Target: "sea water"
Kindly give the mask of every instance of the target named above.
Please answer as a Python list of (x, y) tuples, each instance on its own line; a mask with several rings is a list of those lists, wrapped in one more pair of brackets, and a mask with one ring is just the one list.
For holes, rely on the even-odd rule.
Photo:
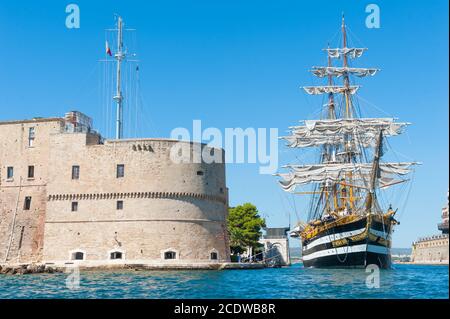
[(0, 275), (0, 298), (166, 298), (285, 298), (307, 299), (336, 298), (449, 298), (449, 266), (414, 265), (398, 264), (391, 270), (380, 270), (378, 286), (376, 280), (368, 280), (368, 276), (375, 274), (362, 269), (306, 269), (300, 264), (295, 264), (290, 267), (282, 268), (270, 268), (257, 270), (187, 271), (162, 271), (80, 272), (79, 285), (68, 280), (69, 274)]

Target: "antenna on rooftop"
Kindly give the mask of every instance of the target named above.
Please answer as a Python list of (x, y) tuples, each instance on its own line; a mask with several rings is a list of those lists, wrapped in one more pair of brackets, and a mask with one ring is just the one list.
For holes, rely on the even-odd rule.
[(116, 139), (121, 139), (123, 136), (123, 97), (121, 89), (121, 64), (122, 60), (126, 57), (123, 51), (123, 20), (119, 15), (117, 25), (117, 52), (113, 55), (117, 62), (117, 67), (116, 90), (116, 95), (112, 98), (117, 102), (116, 113)]
[(116, 68), (115, 91), (113, 98), (116, 104), (115, 129), (115, 139), (123, 139), (123, 115), (124, 111), (123, 109), (125, 97), (122, 91), (122, 63), (127, 61), (132, 62), (138, 62), (138, 60), (132, 60), (128, 59), (128, 56), (136, 57), (136, 54), (128, 54), (127, 50), (124, 47), (123, 39), (124, 37), (124, 31), (135, 31), (135, 29), (124, 29), (124, 25), (125, 25), (121, 16), (117, 16), (117, 23), (115, 29), (107, 29), (107, 31), (117, 32), (117, 41), (116, 52), (113, 53), (109, 45), (108, 41), (106, 41), (106, 54), (115, 59), (114, 60), (110, 59), (103, 60), (101, 61), (108, 62), (116, 62)]

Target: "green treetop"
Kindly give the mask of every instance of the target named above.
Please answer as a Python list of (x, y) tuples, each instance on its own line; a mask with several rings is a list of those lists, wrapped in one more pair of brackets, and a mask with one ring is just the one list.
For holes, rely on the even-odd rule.
[(266, 226), (264, 219), (259, 216), (256, 206), (250, 203), (246, 203), (229, 209), (229, 213), (227, 221), (231, 249), (233, 254), (241, 253), (248, 247), (256, 248), (260, 245), (258, 242), (262, 234), (261, 229)]

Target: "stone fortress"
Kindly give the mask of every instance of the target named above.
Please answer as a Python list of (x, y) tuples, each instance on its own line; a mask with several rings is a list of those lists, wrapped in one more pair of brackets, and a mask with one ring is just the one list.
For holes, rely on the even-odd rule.
[(449, 192), (447, 192), (447, 204), (442, 210), (442, 222), (437, 225), (442, 234), (421, 238), (412, 244), (411, 262), (422, 264), (449, 264), (449, 218), (448, 214), (449, 206)]
[[(228, 192), (225, 180), (225, 163), (174, 163), (169, 156), (171, 147), (180, 141), (165, 139), (133, 139), (105, 140), (92, 129), (92, 119), (79, 112), (68, 112), (64, 118), (37, 118), (30, 120), (0, 122), (0, 264), (38, 263), (60, 267), (76, 264), (87, 267), (99, 267), (123, 265), (144, 265), (150, 267), (198, 268), (229, 263), (230, 255), (226, 224), (228, 205)], [(195, 143), (184, 142), (193, 153)], [(218, 152), (224, 157), (222, 149), (208, 149), (211, 153)]]

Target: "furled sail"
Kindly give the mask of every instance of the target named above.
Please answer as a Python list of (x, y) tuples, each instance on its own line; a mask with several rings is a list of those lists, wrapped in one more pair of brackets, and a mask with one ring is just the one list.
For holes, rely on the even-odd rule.
[(358, 119), (315, 120), (308, 120), (304, 121), (305, 125), (291, 127), (291, 136), (281, 137), (287, 141), (289, 147), (303, 147), (320, 146), (325, 144), (336, 145), (344, 143), (345, 135), (352, 134), (354, 138), (355, 142), (365, 147), (373, 146), (375, 142), (380, 130), (382, 130), (384, 136), (393, 136), (401, 134), (403, 128), (410, 123), (396, 122), (391, 118), (360, 118)]
[[(370, 175), (372, 171), (372, 163), (339, 163), (335, 164), (329, 163), (324, 164), (304, 165), (291, 165), (287, 166), (291, 171), (288, 173), (277, 174), (283, 179), (280, 182), (282, 188), (286, 191), (292, 192), (297, 185), (301, 185), (313, 183), (335, 183), (339, 182), (345, 178), (345, 174), (352, 173), (354, 186), (355, 185), (365, 188), (369, 180)], [(378, 179), (379, 187), (386, 187), (398, 181), (395, 177), (409, 174), (412, 170), (411, 167), (419, 163), (415, 162), (404, 162), (400, 163), (380, 163), (380, 175)]]
[(373, 76), (374, 75), (379, 71), (379, 69), (373, 68), (360, 68), (340, 67), (313, 67), (312, 73), (317, 76), (322, 78), (327, 76), (330, 75), (338, 77), (342, 76), (347, 73), (348, 74), (352, 74), (359, 77)]
[(347, 87), (343, 86), (310, 86), (306, 87), (302, 87), (307, 93), (311, 95), (326, 94), (332, 93), (336, 94), (343, 93), (348, 90), (349, 94), (355, 94), (356, 92), (359, 88), (359, 86), (351, 86)]
[(339, 58), (345, 55), (352, 58), (353, 59), (361, 57), (363, 53), (368, 49), (366, 48), (327, 48), (329, 49), (324, 49), (328, 52), (328, 56), (332, 58)]

